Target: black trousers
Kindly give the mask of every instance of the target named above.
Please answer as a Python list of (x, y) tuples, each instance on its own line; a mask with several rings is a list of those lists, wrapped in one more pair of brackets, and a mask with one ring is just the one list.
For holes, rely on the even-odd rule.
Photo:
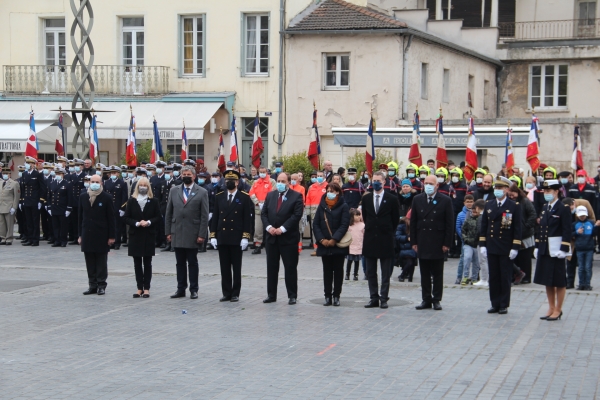
[(358, 276), (359, 265), (360, 261), (356, 261), (348, 260), (347, 263), (346, 271), (346, 275), (349, 276), (352, 268), (352, 263), (354, 263), (354, 276)]
[(56, 243), (67, 245), (68, 225), (68, 218), (64, 215), (52, 215), (51, 220), (52, 218), (52, 225), (54, 232), (53, 236)]
[[(155, 243), (158, 247), (159, 246), (164, 243), (166, 243), (165, 228), (165, 218), (164, 213), (162, 216), (161, 214), (161, 219), (159, 224), (158, 229), (155, 230), (156, 234), (155, 239)], [(206, 239), (202, 245), (206, 246)]]
[(143, 257), (133, 257), (134, 263), (134, 267), (136, 279), (137, 287), (138, 290), (149, 290), (152, 276), (152, 256), (147, 256)]
[(106, 282), (108, 273), (107, 268), (107, 253), (84, 252), (84, 254), (88, 276), (89, 288), (93, 289), (102, 288), (106, 288), (107, 284)]
[(49, 212), (43, 207), (39, 210), (40, 216), (40, 221), (42, 229), (43, 234), (42, 236), (47, 239), (52, 239), (54, 236), (54, 230), (52, 224), (52, 217), (47, 213)]
[(513, 275), (512, 261), (510, 260), (508, 255), (502, 255), (488, 254), (489, 278), (489, 294), (492, 307), (497, 308), (507, 308), (510, 306), (511, 286)]
[(115, 214), (115, 246), (121, 244), (121, 235), (122, 223), (124, 219), (123, 217), (120, 217), (118, 210)]
[(403, 257), (400, 264), (402, 268), (402, 271), (400, 276), (404, 279), (408, 279), (412, 281), (414, 273), (416, 259), (415, 259), (411, 257)]
[(78, 215), (79, 211), (78, 207), (73, 207), (71, 213), (68, 218), (69, 223), (68, 236), (68, 240), (71, 241), (77, 241), (78, 239)]
[(219, 245), (217, 247), (219, 256), (221, 275), (222, 292), (224, 297), (230, 298), (234, 296), (239, 298), (241, 287), (242, 249), (240, 245)]
[(421, 281), (422, 291), (422, 301), (430, 304), (433, 302), (441, 302), (443, 293), (443, 279), (444, 259), (424, 259), (420, 258), (419, 261)]
[(20, 209), (17, 209), (16, 215), (17, 217), (17, 221), (19, 229), (19, 233), (22, 237), (22, 239), (27, 239), (28, 237), (27, 226), (24, 212)]
[(523, 249), (519, 250), (518, 254), (514, 261), (518, 268), (524, 272), (525, 274), (524, 280), (531, 282), (532, 280), (532, 257), (535, 247), (529, 247), (531, 248)]
[(127, 231), (127, 227), (124, 216), (123, 218), (120, 218), (121, 224), (120, 231), (121, 243), (127, 243), (128, 241)]
[[(375, 300), (388, 301), (389, 297), (388, 298), (391, 271), (393, 267), (393, 258), (380, 258), (382, 259), (367, 257), (365, 255), (366, 272), (371, 300)], [(377, 269), (377, 261), (380, 260), (381, 274), (381, 291), (379, 292)]]
[(175, 248), (176, 266), (178, 287), (178, 291), (185, 291), (187, 287), (188, 271), (189, 273), (189, 282), (190, 292), (197, 292), (199, 287), (198, 285), (199, 269), (197, 256), (198, 252), (197, 248)]
[(37, 203), (34, 207), (24, 206), (22, 207), (24, 212), (27, 226), (28, 240), (33, 243), (39, 243), (40, 233), (40, 211), (38, 208)]
[(269, 243), (268, 240), (264, 240), (263, 245), (266, 241), (267, 263), (267, 286), (268, 298), (277, 299), (277, 294), (278, 278), (280, 266), (280, 258), (283, 263), (285, 271), (285, 282), (288, 298), (297, 298), (298, 284), (297, 271), (298, 259), (299, 257), (297, 243), (289, 245), (280, 245), (276, 240), (276, 243)]
[(577, 268), (578, 262), (576, 252), (573, 252), (571, 259), (572, 260), (567, 260), (567, 285), (570, 286), (574, 286), (576, 277)]
[[(324, 294), (326, 298), (335, 297), (339, 297), (342, 290), (344, 270), (344, 263), (345, 255), (332, 255), (330, 256), (322, 256), (324, 287)], [(331, 290), (333, 285), (333, 291)]]

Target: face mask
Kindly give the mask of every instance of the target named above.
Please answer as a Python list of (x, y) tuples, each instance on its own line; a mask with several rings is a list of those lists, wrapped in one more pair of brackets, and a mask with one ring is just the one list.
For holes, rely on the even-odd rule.
[(180, 172), (178, 171), (173, 171), (173, 175), (176, 177), (178, 177), (180, 174)]
[(283, 183), (279, 183), (279, 182), (276, 184), (278, 192), (282, 193), (286, 191), (286, 185)]
[(139, 194), (145, 195), (148, 194), (148, 187), (139, 187), (138, 190)]
[(85, 188), (89, 188), (90, 184), (89, 182), (84, 182), (84, 186)]
[(129, 179), (133, 178), (133, 173), (129, 173), (127, 174), (128, 178), (131, 178)]
[(116, 181), (118, 177), (117, 175), (111, 175), (110, 178), (111, 180)]
[(568, 183), (568, 179), (566, 178), (561, 178), (560, 181), (561, 185), (562, 183), (563, 185)]
[(388, 171), (388, 175), (391, 176), (395, 176), (395, 171)]
[(457, 183), (459, 182), (459, 178), (457, 177), (452, 177), (451, 179), (453, 183)]
[(311, 177), (311, 183), (316, 183), (317, 182), (317, 178), (313, 177), (312, 179)]
[(282, 168), (280, 167), (276, 167), (275, 170), (276, 173), (280, 173), (282, 172)]
[(76, 172), (80, 172), (81, 171), (81, 167), (79, 166), (75, 166), (74, 169)]
[(57, 175), (56, 177), (56, 181), (60, 182), (60, 180), (61, 182), (63, 178), (62, 175)]
[(501, 189), (494, 189), (494, 196), (497, 198), (501, 198), (505, 195), (503, 190)]
[(294, 186), (298, 183), (297, 182), (296, 180), (291, 180), (291, 185)]
[(3, 174), (2, 176), (3, 180), (8, 180), (8, 175), (7, 174)]
[(266, 177), (266, 173), (259, 173), (259, 177), (262, 179), (264, 179)]
[(148, 176), (150, 177), (154, 175), (154, 172), (151, 170), (148, 171)]
[(552, 201), (554, 199), (554, 195), (553, 194), (545, 193), (544, 195), (544, 199), (548, 202)]
[(337, 194), (336, 193), (328, 192), (326, 195), (328, 200), (334, 200), (337, 196)]
[(184, 184), (189, 185), (193, 183), (193, 178), (189, 176), (186, 176), (182, 178)]
[(534, 185), (531, 183), (526, 183), (526, 189), (530, 190), (533, 189)]
[(89, 186), (92, 191), (96, 191), (100, 189), (100, 183), (90, 183), (90, 186)]
[(18, 177), (21, 178), (22, 176), (22, 172), (18, 172)]
[(323, 177), (317, 177), (317, 182), (320, 183), (318, 184), (323, 183), (324, 179)]
[(156, 172), (158, 175), (162, 174), (163, 170), (162, 168), (158, 168), (157, 167)]
[(353, 182), (355, 181), (355, 176), (353, 175), (349, 175), (348, 177), (348, 181)]
[(169, 174), (165, 174), (164, 176), (167, 181), (171, 179), (171, 175)]
[(584, 184), (585, 182), (585, 178), (583, 177), (579, 177), (578, 179), (577, 177), (577, 182), (580, 184)]
[(378, 181), (373, 181), (372, 184), (374, 190), (376, 191), (380, 191), (383, 187), (382, 183)]
[(43, 173), (44, 175), (48, 175), (49, 174), (49, 170), (47, 169), (43, 169)]
[(234, 181), (228, 180), (230, 181), (226, 181), (226, 187), (228, 190), (232, 190), (235, 189), (236, 186)]
[(127, 178), (127, 173), (126, 172), (122, 172), (121, 174), (122, 178), (125, 178), (123, 179)]
[(198, 184), (200, 185), (204, 185), (205, 183), (205, 179), (198, 179)]
[(31, 164), (25, 164), (25, 170), (29, 171), (31, 168)]
[(483, 178), (476, 178), (476, 182), (477, 184), (481, 184), (483, 182)]
[(211, 178), (211, 183), (215, 184), (219, 182), (219, 179), (217, 178)]
[(96, 171), (96, 175), (101, 176), (102, 172), (100, 171)]
[(415, 173), (408, 173), (407, 175), (409, 179), (415, 178)]
[(428, 176), (425, 174), (420, 174), (420, 178), (423, 179), (424, 179)]
[(571, 211), (572, 214), (575, 214), (576, 212), (576, 208), (573, 208)]
[(425, 184), (424, 190), (427, 195), (432, 195), (435, 191), (435, 186), (431, 184)]
[(54, 177), (55, 175), (55, 171), (51, 171), (50, 173), (51, 174), (49, 175)]
[(444, 183), (445, 179), (446, 178), (441, 177), (437, 177), (437, 182), (440, 183)]

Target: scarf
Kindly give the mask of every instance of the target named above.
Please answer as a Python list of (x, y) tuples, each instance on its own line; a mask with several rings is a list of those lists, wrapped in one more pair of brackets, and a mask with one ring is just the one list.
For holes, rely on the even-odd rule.
[(96, 191), (94, 191), (90, 188), (88, 188), (87, 192), (90, 198), (90, 203), (92, 207), (94, 203), (97, 196), (101, 194), (103, 190), (103, 188), (101, 185), (100, 188)]
[(338, 201), (339, 197), (339, 195), (334, 198), (336, 199), (330, 200), (326, 197), (325, 196), (325, 201), (327, 205), (330, 209), (332, 209)]
[(138, 194), (137, 201), (142, 211), (143, 211), (148, 199), (148, 195), (144, 195)]

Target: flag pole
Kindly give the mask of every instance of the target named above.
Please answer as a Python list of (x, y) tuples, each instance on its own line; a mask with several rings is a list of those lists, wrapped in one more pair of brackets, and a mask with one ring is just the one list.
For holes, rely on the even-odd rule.
[[(317, 152), (318, 170), (322, 169), (321, 168), (320, 161), (320, 155), (319, 151), (320, 145), (320, 138), (315, 138), (317, 141)], [(316, 107), (316, 103), (314, 99), (313, 100), (313, 109), (315, 113), (317, 111)]]
[[(232, 135), (233, 133), (235, 135), (236, 153), (236, 158), (238, 166), (240, 164), (239, 147), (237, 140), (237, 124), (236, 126), (236, 131), (232, 131)], [(232, 105), (232, 109), (233, 119), (235, 122), (235, 109), (234, 105)]]

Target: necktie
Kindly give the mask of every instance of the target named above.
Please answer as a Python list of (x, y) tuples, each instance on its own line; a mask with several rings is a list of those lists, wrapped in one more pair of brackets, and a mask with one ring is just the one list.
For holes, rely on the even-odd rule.
[(501, 208), (502, 204), (501, 202), (498, 202), (498, 208)]
[(231, 205), (232, 201), (233, 194), (229, 194), (229, 198), (228, 202), (230, 206)]
[(380, 195), (376, 195), (376, 201), (375, 208), (375, 212), (378, 213), (380, 206)]
[(281, 207), (282, 203), (283, 194), (280, 194), (278, 198), (277, 204), (277, 208), (276, 210), (278, 213)]
[(428, 198), (428, 203), (431, 203), (432, 199), (432, 198), (430, 195)]

